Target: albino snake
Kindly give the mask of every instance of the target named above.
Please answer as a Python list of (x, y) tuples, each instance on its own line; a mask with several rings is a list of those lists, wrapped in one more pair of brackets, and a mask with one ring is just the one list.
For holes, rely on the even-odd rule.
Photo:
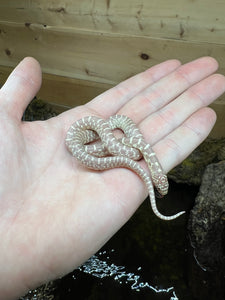
[[(146, 143), (141, 133), (134, 122), (126, 116), (120, 115), (115, 115), (106, 120), (93, 116), (84, 117), (72, 124), (67, 133), (66, 140), (66, 145), (73, 156), (88, 168), (96, 170), (104, 170), (119, 167), (123, 167), (133, 170), (144, 181), (148, 189), (152, 209), (156, 216), (164, 220), (171, 220), (177, 218), (185, 212), (183, 211), (171, 216), (164, 216), (157, 210), (153, 183), (161, 195), (167, 194), (168, 190), (168, 185), (167, 176), (163, 173), (162, 168), (155, 154), (150, 145)], [(150, 175), (140, 166), (136, 160), (140, 160), (143, 157), (149, 167)], [(116, 138), (113, 133), (113, 129), (120, 129), (124, 132), (124, 137), (120, 139)], [(97, 143), (90, 143), (95, 141)]]

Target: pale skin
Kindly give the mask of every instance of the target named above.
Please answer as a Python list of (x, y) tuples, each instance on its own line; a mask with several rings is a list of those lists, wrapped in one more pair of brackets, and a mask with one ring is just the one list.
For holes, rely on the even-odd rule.
[(18, 65), (0, 91), (0, 209), (1, 213), (0, 224), (0, 299), (15, 299), (44, 282), (66, 274), (84, 262), (108, 241), (132, 215), (147, 195), (146, 188), (138, 176), (128, 169), (116, 169), (99, 172), (88, 170), (77, 162), (66, 149), (64, 141), (67, 130), (73, 122), (87, 115), (95, 115), (105, 118), (115, 114), (125, 114), (138, 124), (145, 138), (153, 147), (165, 172), (166, 173), (183, 160), (207, 137), (216, 120), (215, 112), (207, 106), (225, 91), (225, 78), (219, 74), (215, 74), (219, 64), (212, 58), (204, 57), (182, 66), (178, 60), (171, 60), (155, 66), (123, 82), (114, 88), (97, 97), (86, 105), (75, 108), (47, 121), (37, 122), (22, 122), (21, 118), (26, 107), (41, 87), (41, 71), (38, 62), (32, 58), (26, 58)]

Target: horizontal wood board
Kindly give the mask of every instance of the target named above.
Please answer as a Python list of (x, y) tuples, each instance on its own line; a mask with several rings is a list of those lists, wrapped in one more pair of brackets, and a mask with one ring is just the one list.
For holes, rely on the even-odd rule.
[[(220, 65), (219, 72), (225, 75), (225, 2), (216, 0), (156, 0), (130, 0), (126, 1), (108, 0), (87, 0), (43, 1), (13, 0), (9, 1), (0, 1), (0, 85), (4, 82), (11, 67), (15, 66), (24, 56), (33, 56), (40, 62), (44, 75), (43, 85), (39, 94), (44, 100), (69, 107), (84, 103), (123, 80), (150, 67), (167, 59), (175, 58), (179, 59), (184, 63), (199, 57), (207, 55), (215, 57)], [(224, 135), (225, 105), (225, 97), (221, 96), (213, 107), (217, 111), (218, 117), (216, 133)]]
[(5, 22), (35, 24), (43, 25), (67, 29), (71, 28), (79, 30), (94, 31), (130, 35), (160, 38), (219, 43), (224, 43), (225, 29), (225, 2), (220, 0), (150, 0), (128, 0), (124, 1), (118, 0), (48, 0), (10, 0), (10, 1), (0, 1), (0, 20)]

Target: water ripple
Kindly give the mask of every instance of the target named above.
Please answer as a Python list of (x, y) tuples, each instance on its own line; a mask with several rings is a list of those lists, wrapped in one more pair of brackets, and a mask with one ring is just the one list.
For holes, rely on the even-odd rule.
[[(91, 275), (100, 278), (112, 277), (116, 281), (117, 281), (121, 284), (125, 283), (127, 285), (133, 290), (138, 292), (142, 289), (149, 289), (157, 293), (161, 293), (165, 294), (166, 293), (171, 295), (169, 299), (172, 300), (179, 300), (175, 292), (174, 287), (162, 288), (156, 287), (158, 286), (153, 286), (147, 282), (142, 282), (140, 275), (134, 274), (136, 273), (127, 272), (125, 266), (119, 266), (113, 263), (108, 262), (97, 257), (99, 256), (107, 255), (106, 250), (102, 252), (98, 253), (98, 255), (94, 255), (85, 263), (80, 267), (79, 266), (79, 271), (90, 274)], [(136, 270), (140, 272), (141, 267)], [(108, 255), (105, 259), (109, 260)], [(76, 277), (74, 273), (74, 280)], [(112, 249), (111, 252), (115, 252)]]

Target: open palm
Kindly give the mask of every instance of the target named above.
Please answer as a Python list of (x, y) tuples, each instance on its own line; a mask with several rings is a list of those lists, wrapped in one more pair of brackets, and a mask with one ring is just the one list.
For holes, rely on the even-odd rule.
[(216, 119), (214, 111), (206, 107), (225, 91), (225, 80), (222, 75), (214, 74), (218, 66), (214, 59), (205, 57), (181, 66), (178, 60), (167, 61), (129, 79), (94, 99), (86, 105), (77, 107), (47, 121), (22, 122), (21, 118), (26, 107), (37, 92), (41, 83), (41, 71), (38, 63), (33, 58), (26, 58), (16, 68), (0, 91), (0, 209), (1, 213), (0, 224), (0, 261), (1, 265), (0, 276), (0, 299), (11, 299), (46, 281), (68, 273), (91, 256), (125, 223), (147, 196), (147, 192), (143, 183), (138, 176), (129, 170), (121, 168), (100, 172), (88, 170), (75, 160), (65, 147), (66, 131), (73, 122), (87, 115), (95, 115), (105, 118), (115, 114), (124, 114), (133, 119), (138, 125), (147, 140), (153, 147), (166, 173), (181, 161), (203, 141), (212, 128)]

